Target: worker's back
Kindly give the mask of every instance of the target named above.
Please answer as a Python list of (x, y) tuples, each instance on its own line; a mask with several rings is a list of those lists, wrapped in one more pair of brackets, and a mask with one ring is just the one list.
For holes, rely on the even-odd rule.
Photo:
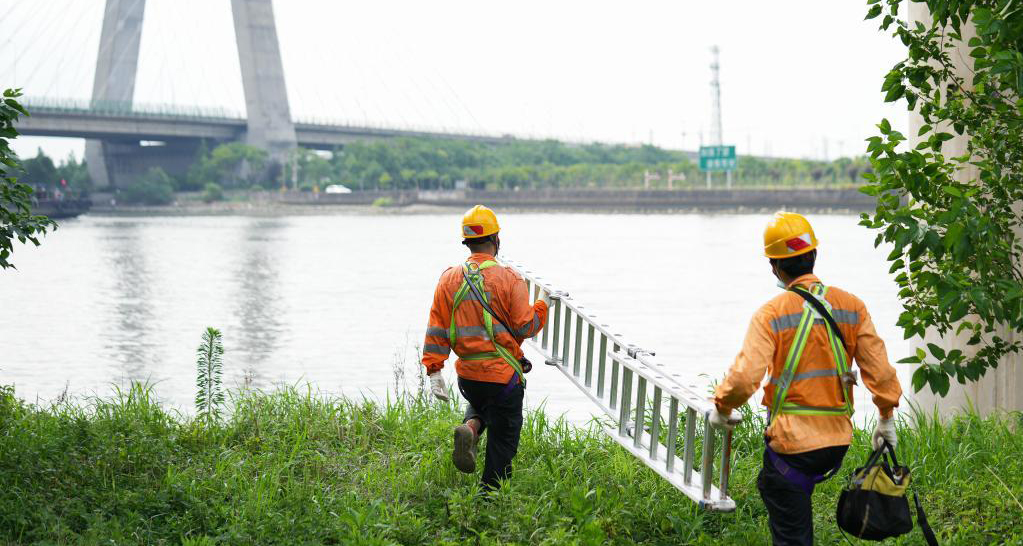
[[(775, 414), (766, 433), (774, 449), (782, 453), (797, 453), (834, 445), (846, 445), (851, 441), (852, 427), (848, 412), (843, 411), (847, 401), (852, 409), (851, 389), (844, 389), (836, 354), (845, 358), (845, 369), (851, 369), (854, 360), (864, 379), (875, 393), (875, 401), (881, 401), (884, 407), (896, 404), (901, 392), (894, 370), (888, 363), (884, 342), (878, 337), (864, 303), (855, 295), (836, 287), (824, 285), (827, 290), (823, 297), (845, 343), (843, 352), (839, 338), (835, 336), (837, 346), (833, 346), (826, 321), (818, 316), (806, 334), (806, 340), (784, 395), (785, 404), (793, 407), (814, 408), (819, 414), (778, 411), (778, 390), (783, 382), (783, 372), (793, 347), (799, 343), (800, 324), (804, 312), (810, 305), (803, 297), (789, 290), (774, 297), (758, 310), (753, 320), (768, 337), (770, 362), (767, 374), (770, 380), (764, 387), (763, 405)], [(807, 289), (823, 283), (816, 276), (809, 274), (798, 277), (792, 284)]]
[[(454, 311), (454, 344), (451, 345), (452, 306), (457, 292), (461, 289), (465, 280), (463, 263), (446, 270), (439, 279), (428, 330), (427, 343), (433, 345), (443, 344), (449, 346), (459, 357), (456, 363), (456, 371), (460, 377), (484, 382), (507, 383), (515, 371), (496, 352), (496, 348), (487, 333), (482, 306), (471, 290), (465, 293), (464, 298)], [(546, 306), (542, 311), (529, 303), (526, 283), (517, 273), (498, 264), (491, 255), (477, 253), (470, 256), (466, 262), (480, 265), (486, 299), (496, 318), (491, 322), (496, 341), (517, 359), (524, 357), (520, 345), (524, 338), (532, 336), (542, 327)], [(503, 326), (502, 322), (513, 328), (511, 333)]]

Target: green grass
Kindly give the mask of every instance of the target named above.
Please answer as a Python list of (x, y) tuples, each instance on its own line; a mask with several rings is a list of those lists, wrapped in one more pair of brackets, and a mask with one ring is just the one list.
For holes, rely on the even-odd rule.
[[(149, 388), (138, 385), (107, 398), (41, 408), (18, 401), (9, 387), (0, 391), (0, 542), (19, 544), (509, 544), (767, 544), (766, 514), (754, 486), (762, 448), (756, 424), (745, 425), (736, 433), (733, 493), (739, 508), (734, 514), (705, 513), (598, 431), (578, 429), (535, 412), (528, 415), (512, 481), (486, 502), (478, 495), (477, 476), (460, 474), (450, 464), (451, 429), (459, 420), (458, 408), (413, 398), (387, 404), (322, 397), (295, 389), (237, 395), (228, 404), (225, 423), (207, 428), (160, 408)], [(1016, 431), (1018, 415), (1002, 420), (963, 416), (943, 426), (921, 417), (918, 430), (901, 429), (900, 454), (911, 464), (932, 523), (943, 544), (1023, 544), (1023, 435)], [(816, 530), (821, 544), (842, 543), (832, 517), (842, 478), (821, 485), (815, 497)], [(865, 458), (867, 434), (859, 430), (842, 475)], [(895, 544), (921, 544), (921, 535), (915, 531)]]

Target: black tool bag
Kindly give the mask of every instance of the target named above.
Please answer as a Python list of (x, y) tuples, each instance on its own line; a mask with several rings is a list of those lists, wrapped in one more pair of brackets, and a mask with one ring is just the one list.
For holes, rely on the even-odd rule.
[[(898, 464), (894, 450), (886, 441), (882, 446), (872, 453), (865, 466), (858, 468), (853, 472), (845, 489), (841, 492), (836, 515), (838, 525), (843, 531), (862, 539), (878, 541), (908, 533), (914, 527), (907, 495), (910, 482), (910, 468)], [(918, 522), (929, 545), (937, 546), (937, 541), (928, 523), (918, 498), (914, 492)]]

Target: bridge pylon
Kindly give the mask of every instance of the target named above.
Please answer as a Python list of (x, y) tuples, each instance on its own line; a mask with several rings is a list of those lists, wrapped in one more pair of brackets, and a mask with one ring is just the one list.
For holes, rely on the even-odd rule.
[[(107, 0), (105, 8), (92, 92), (92, 101), (129, 103), (133, 100), (145, 4), (145, 0)], [(119, 165), (118, 156), (123, 156), (139, 143), (128, 140), (86, 140), (85, 157), (90, 175), (96, 188), (104, 188), (114, 184), (114, 172)]]
[[(284, 164), (297, 144), (295, 128), (290, 113), (279, 46), (271, 0), (231, 0), (232, 10), (247, 113), (246, 143), (268, 151), (272, 163)], [(92, 99), (94, 103), (129, 104), (133, 101), (146, 0), (106, 0), (103, 23), (94, 81)], [(159, 145), (143, 146), (142, 141), (128, 137), (86, 141), (86, 155), (90, 175), (97, 189), (122, 186), (142, 175), (151, 167), (159, 166), (173, 176), (183, 177), (196, 157), (200, 141), (187, 135), (160, 140)]]

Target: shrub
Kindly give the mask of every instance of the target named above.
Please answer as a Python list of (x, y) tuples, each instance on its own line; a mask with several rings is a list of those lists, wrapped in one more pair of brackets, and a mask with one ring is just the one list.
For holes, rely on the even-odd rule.
[(161, 205), (170, 204), (174, 199), (173, 182), (170, 176), (162, 169), (158, 167), (150, 168), (141, 178), (121, 189), (120, 195), (122, 200), (127, 204)]
[(373, 207), (389, 207), (394, 205), (394, 202), (392, 198), (387, 196), (383, 196), (385, 197), (380, 197), (375, 200), (372, 204)]
[(195, 399), (196, 413), (196, 421), (206, 426), (219, 422), (221, 417), (221, 406), (224, 401), (224, 395), (222, 387), (222, 361), (224, 350), (220, 331), (209, 326), (203, 334), (201, 343), (197, 349), (197, 394)]
[(224, 194), (222, 188), (218, 183), (206, 183), (203, 192), (203, 200), (208, 203), (216, 201), (220, 201), (224, 199)]

